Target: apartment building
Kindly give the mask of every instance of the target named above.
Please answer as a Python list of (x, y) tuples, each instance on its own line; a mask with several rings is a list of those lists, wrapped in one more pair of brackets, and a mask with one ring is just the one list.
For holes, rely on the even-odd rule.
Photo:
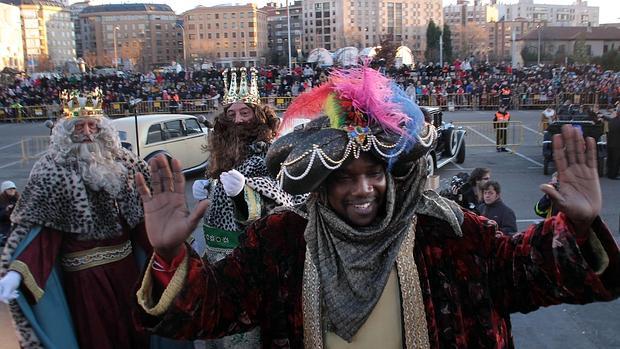
[(79, 15), (82, 11), (86, 7), (90, 6), (90, 1), (88, 0), (74, 3), (69, 6), (69, 8), (71, 15), (71, 21), (73, 22), (74, 28), (76, 55), (78, 57), (83, 57), (84, 50), (83, 49), (82, 30)]
[(63, 67), (69, 61), (75, 60), (75, 40), (73, 30), (73, 25), (70, 18), (70, 13), (62, 2), (49, 0), (1, 0), (2, 3), (18, 6), (20, 10), (24, 58), (31, 70), (40, 71), (45, 71)]
[(271, 62), (283, 64), (284, 61), (288, 59), (289, 21), (290, 21), (291, 56), (293, 62), (297, 61), (302, 55), (303, 49), (302, 39), (303, 35), (302, 7), (302, 1), (298, 0), (288, 6), (278, 5), (274, 2), (269, 3), (261, 9), (267, 13), (268, 46), (269, 50), (268, 57)]
[[(489, 38), (491, 45), (491, 56), (493, 60), (500, 61), (511, 61), (513, 42), (513, 34), (515, 41), (514, 45), (516, 45), (516, 40), (533, 31), (546, 25), (546, 22), (542, 21), (532, 21), (519, 18), (511, 21), (505, 20), (488, 24), (489, 32)], [(515, 46), (515, 54), (520, 56), (520, 53)]]
[(158, 67), (170, 65), (173, 61), (178, 62), (183, 62), (183, 46), (182, 29), (177, 23), (177, 17), (173, 10), (168, 5), (158, 4), (137, 4), (115, 4), (92, 6), (84, 8), (79, 15), (83, 48), (83, 59), (88, 65), (115, 66), (124, 69), (142, 71), (148, 71)]
[(588, 6), (587, 1), (577, 0), (572, 4), (568, 5), (561, 5), (536, 3), (532, 0), (519, 0), (518, 3), (502, 5), (500, 12), (500, 17), (504, 17), (505, 20), (514, 20), (517, 18), (522, 18), (532, 21), (546, 21), (547, 25), (556, 27), (561, 26), (599, 26), (599, 7), (593, 6)]
[(330, 50), (351, 46), (361, 49), (380, 45), (383, 40), (389, 40), (398, 45), (408, 46), (418, 58), (422, 56), (426, 47), (426, 31), (428, 24), (431, 19), (438, 25), (443, 25), (442, 0), (335, 0), (331, 1), (319, 0), (304, 0), (302, 6), (304, 39), (303, 44), (303, 51), (308, 52), (315, 48), (323, 48)]
[(0, 32), (0, 71), (6, 67), (19, 70), (24, 70), (24, 55), (22, 37), (22, 32), (19, 7), (7, 4), (0, 3), (0, 23), (2, 23), (2, 29)]
[(267, 12), (250, 3), (246, 5), (226, 5), (206, 7), (200, 6), (185, 12), (181, 15), (185, 26), (185, 37), (188, 60), (195, 64), (205, 62), (224, 67), (236, 65), (252, 66), (265, 64), (268, 51), (268, 31)]
[(447, 6), (443, 8), (444, 21), (450, 28), (452, 35), (452, 43), (453, 51), (458, 56), (464, 57), (471, 55), (487, 58), (493, 46), (493, 38), (488, 36), (493, 30), (492, 22), (497, 22), (499, 18), (499, 10), (498, 5), (494, 1), (482, 3), (481, 1), (475, 0), (471, 3), (465, 0), (458, 0), (456, 4)]

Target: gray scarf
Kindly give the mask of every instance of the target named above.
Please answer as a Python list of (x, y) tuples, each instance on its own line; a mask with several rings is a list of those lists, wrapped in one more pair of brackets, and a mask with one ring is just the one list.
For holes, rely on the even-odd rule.
[(456, 234), (461, 234), (462, 213), (458, 207), (431, 191), (423, 192), (426, 179), (423, 162), (418, 162), (410, 174), (402, 178), (393, 178), (388, 174), (385, 212), (377, 221), (368, 227), (354, 228), (347, 224), (328, 207), (319, 201), (316, 195), (308, 199), (307, 206), (309, 221), (304, 234), (312, 260), (317, 267), (321, 289), (321, 313), (326, 316), (328, 329), (349, 342), (370, 315), (382, 293), (403, 241), (412, 223), (414, 214), (426, 214), (449, 222)]

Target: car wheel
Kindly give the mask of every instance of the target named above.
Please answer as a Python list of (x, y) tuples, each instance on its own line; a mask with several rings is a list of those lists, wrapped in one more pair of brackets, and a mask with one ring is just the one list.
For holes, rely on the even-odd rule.
[(455, 155), (457, 152), (457, 150), (459, 145), (459, 141), (458, 132), (456, 132), (453, 130), (451, 130), (450, 135), (450, 139), (449, 137), (450, 143), (450, 153), (451, 155)]
[(456, 162), (457, 164), (461, 164), (464, 163), (466, 155), (466, 146), (464, 138), (461, 144), (461, 145), (461, 146), (456, 156)]
[(165, 155), (169, 163), (171, 162), (172, 158), (167, 152), (163, 151), (157, 151), (155, 152), (150, 154), (145, 157), (144, 156), (144, 161), (147, 162), (148, 162), (152, 159), (160, 155)]
[(431, 176), (434, 175), (435, 171), (435, 162), (433, 157), (431, 153), (428, 153), (425, 157), (426, 164), (426, 168), (427, 176)]

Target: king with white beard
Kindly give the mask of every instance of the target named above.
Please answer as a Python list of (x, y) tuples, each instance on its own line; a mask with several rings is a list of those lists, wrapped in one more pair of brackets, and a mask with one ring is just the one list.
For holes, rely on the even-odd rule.
[(62, 94), (65, 117), (59, 120), (53, 130), (50, 147), (46, 153), (34, 166), (27, 185), (11, 216), (13, 227), (2, 256), (2, 269), (0, 283), (0, 300), (9, 302), (21, 346), (29, 348), (147, 348), (149, 339), (133, 327), (130, 308), (133, 288), (139, 273), (137, 250), (150, 254), (151, 248), (144, 232), (142, 203), (135, 188), (134, 179), (138, 172), (148, 177), (147, 165), (121, 146), (117, 133), (101, 110), (101, 95), (96, 93), (83, 96)]

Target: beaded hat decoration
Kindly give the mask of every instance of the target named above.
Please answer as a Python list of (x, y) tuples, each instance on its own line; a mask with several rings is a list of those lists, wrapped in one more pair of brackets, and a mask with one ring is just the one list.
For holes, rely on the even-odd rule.
[(97, 87), (93, 91), (81, 94), (75, 90), (71, 91), (63, 90), (59, 95), (60, 100), (63, 111), (63, 116), (66, 118), (89, 117), (98, 117), (105, 116), (102, 107), (103, 99), (103, 95), (100, 89)]
[[(236, 102), (240, 102), (257, 105), (260, 104), (260, 97), (258, 89), (258, 71), (253, 67), (250, 68), (250, 86), (248, 89), (247, 73), (247, 69), (241, 66), (240, 71), (239, 89), (237, 91), (237, 68), (230, 68), (230, 78), (228, 77), (229, 73), (229, 69), (225, 69), (222, 74), (224, 78), (224, 86), (225, 94), (223, 100), (223, 105), (231, 104)], [(230, 85), (229, 87), (228, 80), (230, 80)]]
[(387, 163), (389, 171), (400, 162), (417, 160), (431, 145), (437, 136), (433, 125), (425, 124), (423, 113), (398, 85), (368, 66), (333, 71), (327, 82), (299, 96), (293, 101), (284, 114), (281, 130), (300, 123), (303, 119), (311, 121), (301, 128), (279, 138), (271, 147), (266, 159), (271, 173), (276, 176), (285, 190), (293, 194), (308, 192), (351, 157), (358, 158), (362, 152), (370, 152)]

